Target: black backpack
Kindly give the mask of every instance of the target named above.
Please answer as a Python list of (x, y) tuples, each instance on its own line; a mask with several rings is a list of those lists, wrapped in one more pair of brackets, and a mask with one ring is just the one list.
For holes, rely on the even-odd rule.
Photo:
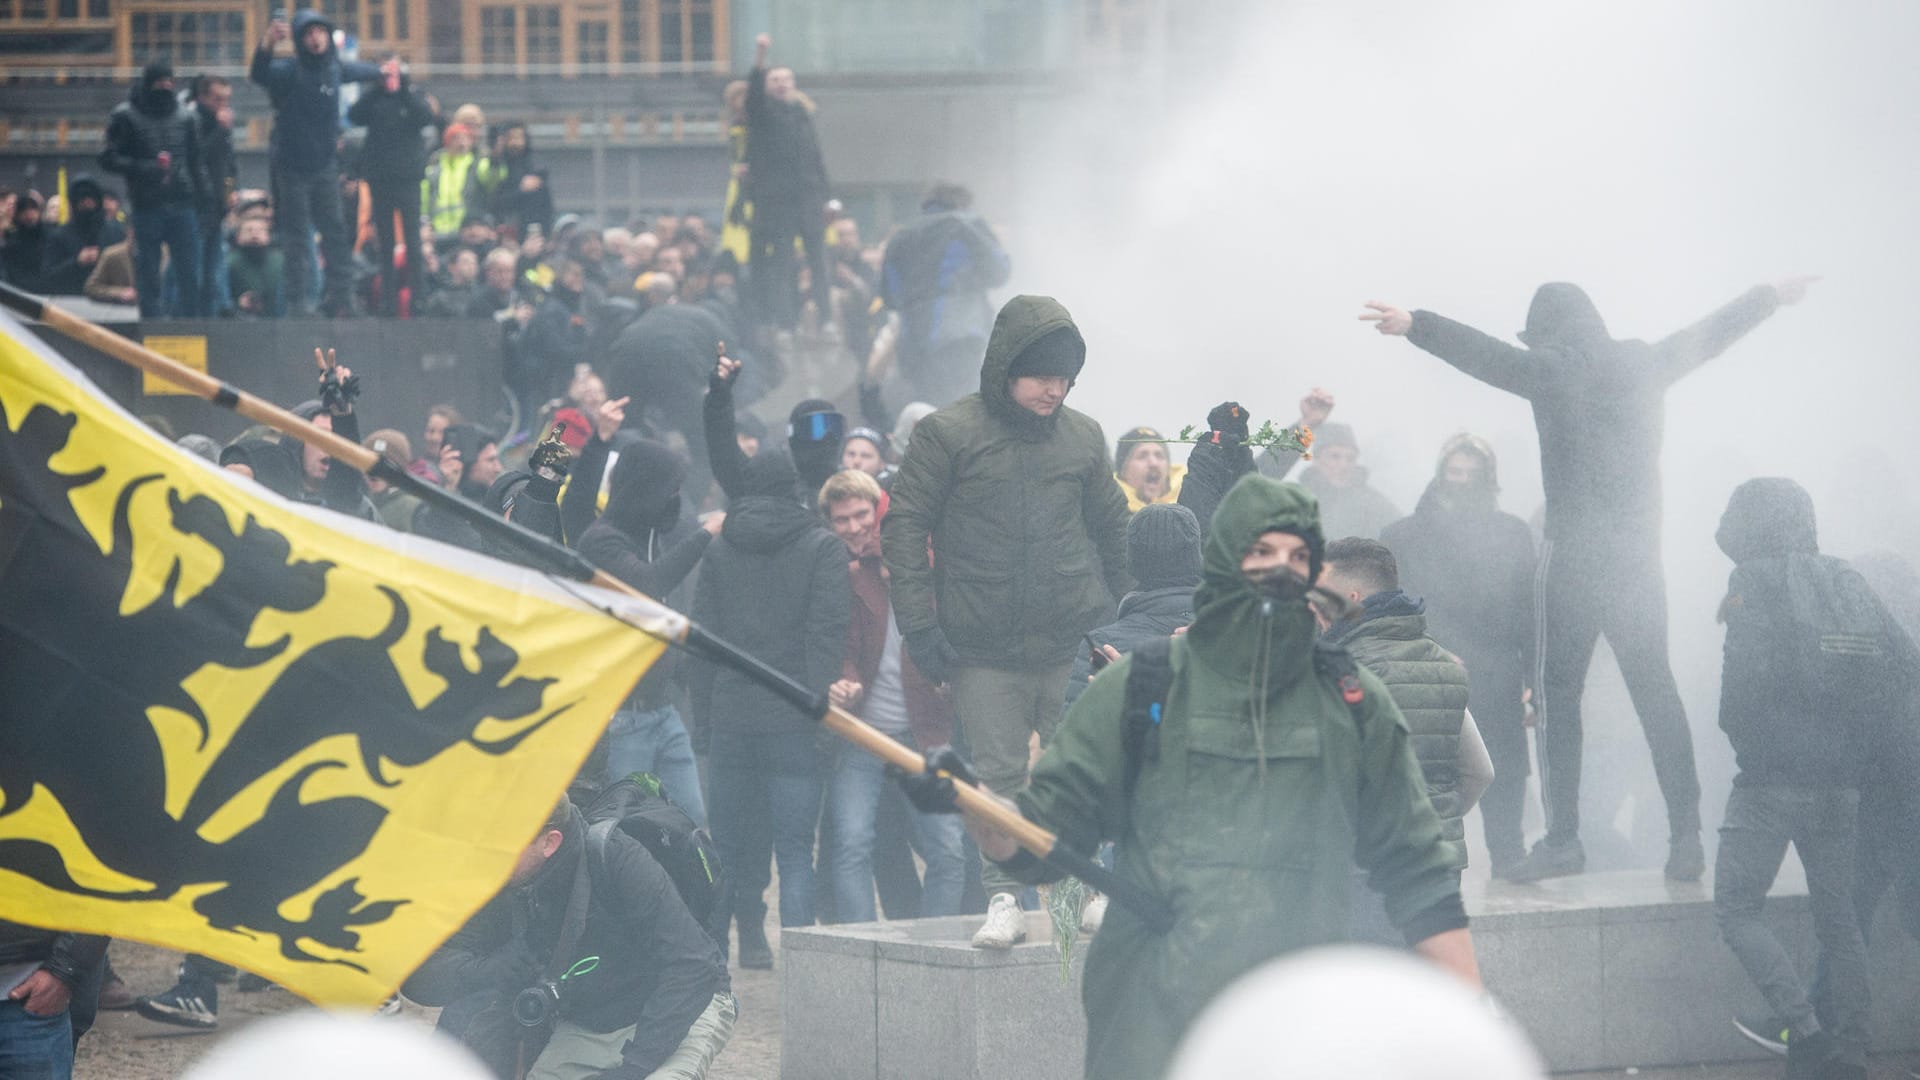
[(708, 830), (699, 827), (687, 813), (663, 794), (658, 779), (647, 773), (634, 773), (603, 789), (583, 814), (588, 824), (589, 851), (597, 865), (605, 866), (606, 846), (613, 829), (618, 828), (647, 848), (668, 874), (695, 919), (712, 932), (713, 916), (724, 890), (724, 878), (719, 858)]
[[(1159, 759), (1159, 736), (1165, 705), (1174, 675), (1171, 663), (1172, 636), (1151, 640), (1132, 651), (1123, 709), (1126, 743), (1125, 792), (1132, 794), (1143, 763)], [(1342, 646), (1323, 641), (1315, 644), (1314, 665), (1317, 674), (1334, 682), (1349, 707), (1357, 727), (1361, 724), (1365, 693), (1358, 677), (1358, 668), (1350, 653)]]

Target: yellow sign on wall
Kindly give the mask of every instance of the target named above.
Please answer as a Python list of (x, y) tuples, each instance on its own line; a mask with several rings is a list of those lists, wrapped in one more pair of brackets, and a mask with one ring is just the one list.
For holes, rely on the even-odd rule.
[[(203, 336), (149, 336), (142, 339), (144, 347), (202, 373), (207, 372), (207, 338)], [(190, 390), (184, 389), (157, 377), (150, 372), (142, 372), (142, 394), (148, 396), (193, 394)]]

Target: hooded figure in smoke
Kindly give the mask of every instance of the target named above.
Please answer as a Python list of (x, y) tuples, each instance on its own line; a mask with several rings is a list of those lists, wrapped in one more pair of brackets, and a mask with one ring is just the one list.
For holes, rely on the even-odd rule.
[(1613, 339), (1587, 293), (1573, 284), (1550, 283), (1535, 292), (1518, 348), (1427, 310), (1410, 313), (1378, 302), (1364, 318), (1384, 333), (1402, 336), (1479, 380), (1529, 400), (1539, 433), (1546, 504), (1546, 542), (1541, 553), (1542, 667), (1536, 703), (1541, 712), (1542, 774), (1549, 834), (1506, 877), (1525, 882), (1584, 871), (1585, 859), (1579, 840), (1579, 788), (1582, 752), (1580, 702), (1594, 646), (1602, 633), (1612, 646), (1652, 750), (1655, 774), (1667, 805), (1670, 833), (1667, 877), (1690, 882), (1704, 874), (1704, 854), (1699, 839), (1699, 788), (1691, 737), (1668, 657), (1666, 596), (1660, 558), (1661, 494), (1658, 458), (1664, 430), (1664, 395), (1671, 385), (1725, 350), (1776, 310), (1803, 297), (1808, 278), (1755, 287), (1696, 324), (1656, 343)]
[(1385, 528), (1379, 538), (1394, 553), (1404, 591), (1424, 598), (1430, 635), (1459, 657), (1469, 673), (1472, 708), (1494, 766), (1494, 779), (1480, 802), (1491, 866), (1497, 875), (1516, 865), (1525, 853), (1521, 819), (1530, 764), (1524, 721), (1523, 696), (1535, 666), (1534, 542), (1526, 522), (1498, 508), (1497, 456), (1489, 442), (1465, 432), (1449, 439), (1441, 450), (1434, 477), (1411, 515)]

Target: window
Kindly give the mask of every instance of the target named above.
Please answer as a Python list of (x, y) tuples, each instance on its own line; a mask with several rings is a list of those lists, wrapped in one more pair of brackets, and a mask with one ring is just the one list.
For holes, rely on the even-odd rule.
[(556, 5), (529, 5), (524, 8), (525, 20), (525, 49), (526, 61), (530, 64), (559, 64), (562, 58), (561, 9)]
[(111, 13), (110, 0), (87, 0), (87, 13), (90, 18), (103, 19), (110, 17)]
[(362, 31), (361, 12), (359, 0), (326, 0), (321, 7), (322, 12), (334, 25), (336, 29), (357, 38), (363, 36)]
[(610, 59), (608, 24), (604, 21), (582, 20), (577, 25), (577, 60), (584, 65), (605, 65)]
[(517, 32), (517, 9), (507, 6), (485, 6), (480, 9), (481, 25), (481, 63), (486, 64), (512, 64), (518, 61)]
[(365, 35), (368, 40), (382, 41), (387, 39), (387, 23), (386, 0), (367, 0), (366, 7)]
[(621, 56), (626, 63), (642, 63), (650, 59), (646, 53), (645, 16), (642, 0), (621, 0), (620, 11), (621, 41)]
[(59, 17), (63, 19), (73, 19), (78, 17), (79, 11), (79, 5), (78, 0), (59, 0)]
[(394, 7), (394, 40), (410, 40), (410, 9), (412, 0), (395, 0)]
[(249, 51), (243, 14), (230, 11), (196, 11), (189, 9), (174, 13), (134, 13), (130, 19), (130, 47), (136, 63), (157, 56), (170, 56), (177, 65), (244, 63)]
[(23, 21), (45, 21), (48, 16), (48, 5), (47, 0), (18, 0), (19, 18)]
[(690, 62), (711, 62), (715, 57), (715, 25), (714, 0), (658, 0), (658, 24), (660, 60), (667, 63)]

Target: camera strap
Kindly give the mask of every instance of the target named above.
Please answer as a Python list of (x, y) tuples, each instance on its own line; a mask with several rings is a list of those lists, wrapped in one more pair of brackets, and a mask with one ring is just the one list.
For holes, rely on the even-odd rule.
[(548, 980), (558, 980), (577, 956), (577, 946), (585, 931), (591, 897), (590, 854), (583, 829), (580, 834), (582, 843), (565, 911), (545, 975)]

